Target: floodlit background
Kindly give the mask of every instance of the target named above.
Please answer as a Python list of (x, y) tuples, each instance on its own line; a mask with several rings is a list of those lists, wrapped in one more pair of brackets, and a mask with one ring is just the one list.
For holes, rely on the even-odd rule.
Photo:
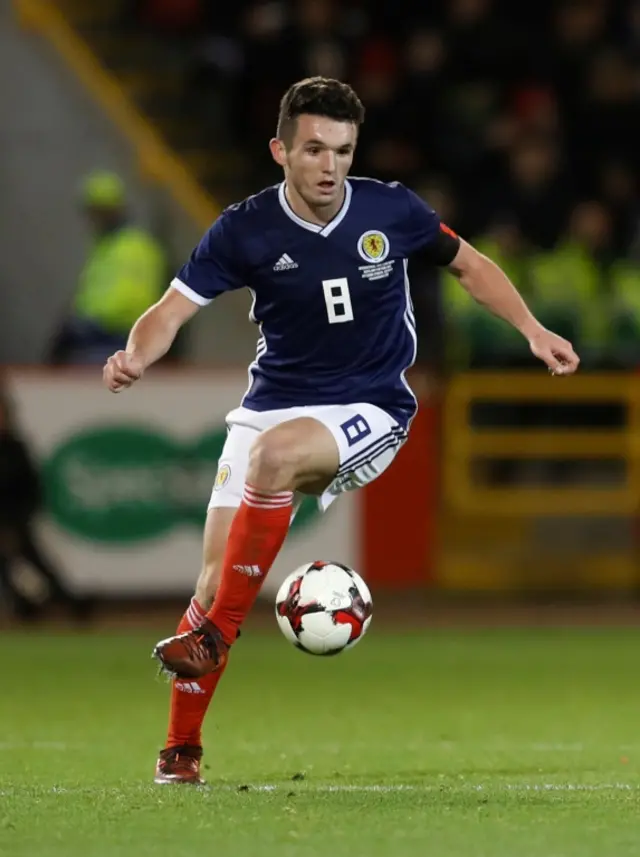
[(346, 498), (322, 521), (310, 508), (273, 575), (271, 590), (288, 567), (330, 546), (334, 554), (358, 566), (379, 591), (509, 592), (634, 593), (638, 580), (636, 525), (640, 495), (640, 390), (635, 379), (640, 330), (638, 197), (640, 8), (636, 3), (572, 2), (511, 4), (488, 0), (456, 0), (420, 10), (405, 1), (379, 4), (314, 0), (223, 4), (198, 0), (21, 0), (3, 7), (1, 24), (2, 106), (3, 195), (0, 211), (0, 273), (4, 298), (0, 352), (14, 421), (29, 442), (45, 493), (37, 527), (64, 577), (78, 590), (115, 595), (187, 595), (199, 562), (200, 523), (224, 434), (223, 416), (243, 393), (256, 338), (244, 292), (223, 297), (186, 328), (168, 358), (131, 396), (109, 397), (100, 389), (100, 364), (120, 345), (136, 316), (155, 299), (222, 207), (280, 178), (267, 150), (282, 92), (295, 79), (317, 73), (349, 79), (368, 107), (353, 173), (403, 180), (426, 198), (448, 223), (504, 267), (543, 321), (572, 339), (582, 358), (581, 374), (570, 381), (547, 378), (516, 333), (475, 305), (449, 276), (414, 264), (411, 270), (420, 338), (419, 358), (412, 379), (423, 404), (409, 444), (390, 473), (360, 495)]
[[(0, 852), (15, 855), (185, 854), (216, 845), (238, 857), (335, 855), (598, 855), (635, 853), (639, 753), (635, 657), (640, 558), (640, 219), (640, 3), (621, 0), (374, 2), (370, 0), (5, 0), (0, 6), (0, 364), (0, 626), (7, 687), (0, 700), (0, 826)], [(113, 398), (101, 387), (101, 364), (123, 341), (133, 321), (160, 293), (220, 209), (281, 178), (267, 155), (280, 97), (293, 80), (317, 74), (347, 79), (368, 108), (353, 173), (406, 183), (437, 209), (444, 221), (503, 267), (543, 322), (572, 340), (583, 360), (575, 379), (552, 378), (528, 356), (526, 342), (471, 302), (448, 274), (410, 265), (420, 344), (412, 382), (422, 404), (409, 441), (390, 471), (366, 490), (341, 498), (324, 517), (305, 506), (267, 583), (205, 731), (212, 795), (159, 796), (147, 787), (165, 723), (166, 689), (153, 681), (148, 654), (155, 639), (173, 633), (199, 570), (204, 512), (225, 434), (224, 417), (245, 391), (256, 339), (246, 294), (227, 295), (194, 319), (165, 360), (131, 393)], [(368, 638), (344, 659), (304, 660), (277, 635), (270, 604), (281, 579), (295, 566), (319, 557), (347, 562), (364, 574), (374, 592), (374, 622)]]

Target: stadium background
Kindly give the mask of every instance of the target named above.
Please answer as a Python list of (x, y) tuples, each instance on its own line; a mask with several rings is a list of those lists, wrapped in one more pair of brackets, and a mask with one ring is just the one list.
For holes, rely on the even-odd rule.
[[(22, 480), (0, 493), (0, 656), (6, 673), (0, 697), (0, 853), (9, 856), (175, 857), (214, 850), (242, 857), (400, 857), (417, 854), (490, 857), (630, 857), (637, 853), (637, 799), (640, 788), (637, 661), (640, 475), (640, 389), (637, 372), (640, 325), (640, 236), (638, 219), (640, 6), (637, 2), (460, 0), (428, 3), (309, 0), (222, 3), (202, 0), (7, 0), (0, 4), (0, 362), (5, 368), (0, 410), (6, 397), (45, 486), (44, 507), (37, 515), (35, 537), (72, 592), (92, 598), (74, 605), (72, 626), (63, 605), (49, 604), (41, 575), (16, 554), (7, 522), (24, 497)], [(99, 365), (50, 366), (51, 343), (76, 291), (90, 236), (78, 202), (78, 186), (93, 169), (113, 170), (125, 180), (132, 218), (156, 232), (174, 271), (223, 205), (279, 178), (266, 155), (280, 92), (294, 79), (314, 72), (345, 77), (359, 89), (368, 111), (354, 172), (404, 180), (437, 208), (447, 222), (502, 264), (544, 320), (572, 337), (584, 361), (575, 379), (551, 378), (527, 357), (525, 345), (469, 302), (446, 276), (411, 266), (421, 348), (412, 379), (422, 404), (408, 443), (389, 472), (364, 491), (342, 498), (323, 519), (306, 506), (264, 591), (268, 597), (292, 565), (321, 556), (353, 563), (371, 582), (375, 601), (373, 629), (354, 651), (337, 658), (308, 659), (280, 638), (267, 597), (249, 619), (204, 729), (206, 791), (157, 792), (149, 783), (166, 724), (167, 686), (154, 680), (148, 655), (157, 639), (173, 632), (200, 563), (200, 528), (223, 437), (223, 416), (243, 391), (256, 344), (245, 295), (233, 294), (197, 316), (168, 358), (129, 395), (111, 397), (102, 389)], [(46, 606), (39, 624), (31, 612), (12, 613), (7, 576), (15, 589)], [(0, 462), (3, 486), (15, 460), (4, 445)]]
[[(125, 176), (133, 212), (160, 236), (174, 270), (220, 207), (279, 177), (266, 152), (280, 94), (289, 81), (315, 72), (349, 78), (368, 106), (354, 172), (404, 180), (437, 208), (443, 219), (503, 265), (544, 321), (572, 337), (584, 361), (580, 376), (568, 382), (546, 378), (511, 331), (476, 308), (450, 279), (414, 265), (412, 272), (420, 346), (413, 381), (423, 403), (410, 442), (389, 474), (321, 520), (310, 510), (272, 576), (271, 590), (288, 567), (324, 545), (363, 570), (378, 590), (472, 593), (634, 594), (638, 580), (636, 525), (640, 488), (638, 433), (640, 394), (635, 378), (640, 328), (637, 179), (640, 126), (638, 91), (639, 9), (634, 3), (579, 2), (522, 4), (461, 0), (418, 13), (405, 3), (276, 2), (217, 4), (155, 0), (82, 2), (21, 0), (2, 13), (3, 63), (22, 72), (2, 97), (11, 121), (2, 132), (6, 167), (2, 238), (3, 282), (2, 359), (19, 420), (43, 467), (47, 500), (41, 531), (75, 587), (98, 595), (159, 597), (186, 594), (198, 562), (201, 512), (215, 466), (224, 412), (243, 390), (255, 340), (244, 294), (223, 299), (191, 325), (169, 367), (158, 368), (133, 396), (114, 400), (101, 394), (96, 368), (52, 369), (43, 365), (59, 319), (74, 290), (88, 237), (75, 198), (83, 174), (100, 166)], [(119, 430), (131, 430), (142, 452), (132, 470)]]

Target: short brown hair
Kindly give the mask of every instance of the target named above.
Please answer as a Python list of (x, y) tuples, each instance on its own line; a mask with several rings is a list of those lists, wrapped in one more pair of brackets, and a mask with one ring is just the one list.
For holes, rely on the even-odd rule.
[(276, 136), (287, 143), (291, 142), (295, 133), (296, 120), (300, 115), (307, 114), (325, 117), (339, 121), (351, 122), (358, 127), (364, 122), (365, 109), (357, 94), (349, 84), (334, 79), (317, 76), (296, 82), (287, 90), (281, 101)]

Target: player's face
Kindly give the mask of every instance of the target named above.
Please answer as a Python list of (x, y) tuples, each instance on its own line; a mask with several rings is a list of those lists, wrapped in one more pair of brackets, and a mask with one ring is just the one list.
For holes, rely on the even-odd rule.
[(287, 181), (310, 207), (334, 207), (342, 202), (345, 180), (352, 163), (357, 139), (357, 129), (354, 123), (305, 114), (298, 118), (294, 137), (289, 148), (280, 147), (280, 156), (275, 159), (284, 167)]

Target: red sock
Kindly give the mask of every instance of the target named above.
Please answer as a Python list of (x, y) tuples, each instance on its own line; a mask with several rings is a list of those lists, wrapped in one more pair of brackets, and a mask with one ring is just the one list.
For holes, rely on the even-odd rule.
[[(202, 746), (201, 732), (202, 725), (211, 700), (225, 667), (196, 680), (173, 680), (172, 685), (169, 727), (166, 748), (188, 744)], [(201, 624), (206, 614), (194, 597), (176, 629), (178, 634), (191, 630)]]
[(289, 528), (292, 510), (293, 493), (289, 491), (273, 492), (262, 491), (246, 484), (243, 500), (233, 520), (230, 530), (223, 562), (221, 581), (212, 608), (206, 615), (220, 630), (225, 641), (230, 645), (235, 641), (238, 629), (249, 612), (260, 590), (261, 586), (285, 539)]

